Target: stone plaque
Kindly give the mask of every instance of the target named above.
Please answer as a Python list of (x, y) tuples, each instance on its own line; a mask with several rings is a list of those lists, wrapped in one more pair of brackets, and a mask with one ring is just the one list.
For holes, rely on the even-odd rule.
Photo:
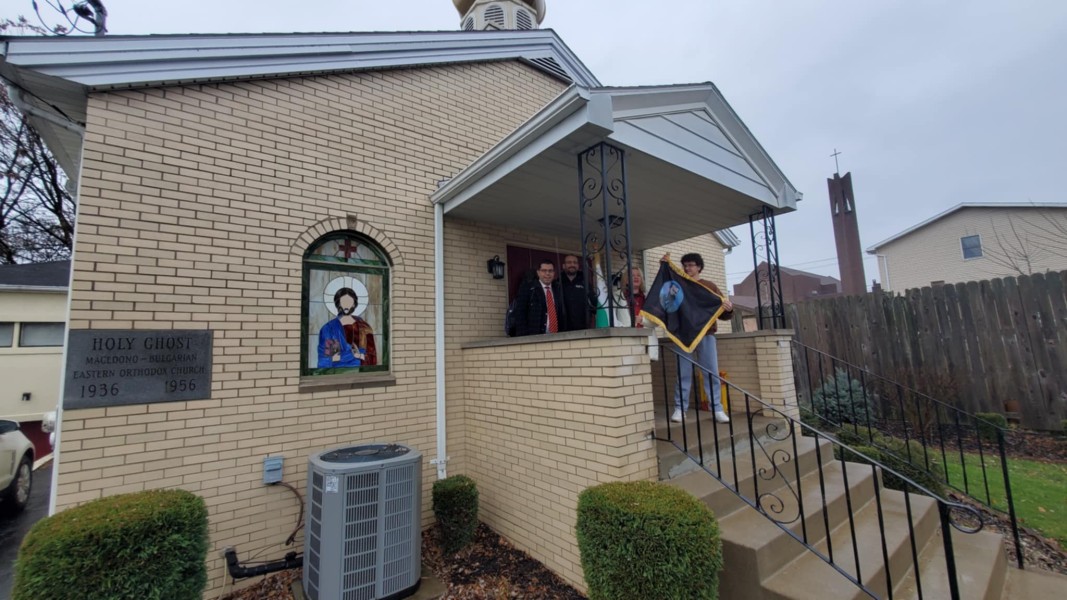
[(64, 394), (64, 409), (73, 409), (205, 399), (211, 396), (212, 332), (204, 330), (71, 330), (69, 337)]

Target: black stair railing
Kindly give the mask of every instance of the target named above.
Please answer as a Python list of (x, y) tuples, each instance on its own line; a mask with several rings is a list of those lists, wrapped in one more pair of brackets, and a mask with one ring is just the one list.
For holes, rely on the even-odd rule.
[[(678, 379), (668, 378), (666, 361), (662, 361), (665, 411), (668, 416), (674, 411), (674, 388), (683, 368), (691, 368), (709, 378), (713, 385), (722, 385), (732, 414), (731, 422), (717, 426), (710, 406), (703, 408), (698, 401), (682, 417), (682, 423), (667, 423), (666, 438), (655, 438), (672, 444), (734, 494), (872, 598), (892, 600), (908, 582), (914, 586), (914, 594), (921, 600), (925, 597), (919, 557), (927, 541), (940, 532), (944, 556), (946, 582), (951, 600), (961, 599), (951, 529), (970, 534), (983, 529), (982, 514), (970, 505), (948, 500), (902, 474), (824, 432), (793, 417), (703, 368), (673, 346), (668, 346), (677, 359)], [(882, 481), (891, 477), (902, 484), (907, 539), (904, 547), (911, 556), (906, 570), (892, 569), (887, 528), (899, 523), (884, 506), (893, 490), (887, 490)], [(833, 539), (836, 528), (830, 515), (837, 509), (827, 491), (832, 475), (826, 471), (831, 464), (839, 465), (843, 482), (848, 528), (847, 542), (840, 544)], [(858, 463), (871, 469), (872, 498), (863, 502), (849, 484), (847, 463)], [(930, 497), (936, 505), (940, 527), (924, 535), (916, 528), (922, 517), (915, 505), (917, 495)], [(878, 539), (856, 533), (857, 513), (873, 502), (877, 517)], [(814, 441), (815, 473), (802, 473), (800, 447), (806, 437)], [(865, 578), (863, 565), (871, 566), (871, 551), (876, 554), (874, 571)], [(758, 416), (770, 417), (762, 427), (755, 424)], [(744, 407), (742, 424), (737, 424), (741, 417), (738, 401)], [(710, 429), (711, 439), (706, 439), (705, 429)]]
[[(1021, 570), (1025, 566), (1009, 473), (1009, 466), (1005, 443), (1007, 431), (998, 425), (900, 383), (801, 343), (793, 339), (793, 366), (798, 401), (804, 421), (815, 427), (891, 455), (902, 464), (922, 470), (928, 475), (990, 509), (1008, 515), (1014, 543), (1016, 563)], [(1003, 490), (1003, 499), (991, 492), (991, 483)], [(903, 440), (902, 444), (886, 443), (894, 438)]]

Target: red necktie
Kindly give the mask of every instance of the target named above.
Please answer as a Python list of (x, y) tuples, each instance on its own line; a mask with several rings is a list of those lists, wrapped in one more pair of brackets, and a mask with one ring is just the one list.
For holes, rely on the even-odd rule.
[(545, 286), (546, 302), (548, 317), (548, 333), (554, 333), (558, 332), (558, 327), (557, 318), (553, 294), (551, 290), (550, 286)]

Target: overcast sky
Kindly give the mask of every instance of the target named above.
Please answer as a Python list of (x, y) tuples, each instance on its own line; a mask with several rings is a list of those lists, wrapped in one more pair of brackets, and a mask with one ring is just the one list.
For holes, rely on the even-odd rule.
[[(864, 249), (961, 202), (1067, 202), (1067, 185), (1062, 170), (1067, 159), (1067, 2), (1010, 0), (677, 0), (673, 2), (639, 2), (635, 0), (547, 0), (547, 16), (541, 27), (552, 28), (605, 85), (643, 85), (713, 81), (794, 185), (806, 195), (797, 212), (778, 219), (781, 265), (838, 276), (826, 184), (834, 172), (833, 149), (841, 150), (840, 172), (852, 171)], [(302, 0), (106, 0), (111, 34), (411, 30), (458, 30), (459, 16), (449, 0)], [(747, 228), (734, 228), (745, 242), (727, 260), (729, 285), (739, 282), (752, 267)], [(29, 0), (0, 0), (0, 16), (33, 15)], [(878, 277), (874, 258), (866, 254), (867, 280)]]

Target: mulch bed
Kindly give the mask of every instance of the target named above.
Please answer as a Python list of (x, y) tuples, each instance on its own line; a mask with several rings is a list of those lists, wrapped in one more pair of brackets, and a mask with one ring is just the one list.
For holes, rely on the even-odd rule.
[[(513, 599), (536, 600), (584, 600), (584, 596), (538, 562), (512, 546), (482, 523), (476, 532), (475, 539), (467, 548), (452, 556), (442, 556), (438, 543), (436, 526), (422, 533), (422, 561), (448, 588), (441, 600), (508, 600)], [(225, 596), (222, 600), (293, 600), (289, 585), (301, 577), (301, 569), (294, 569), (269, 576), (256, 584)]]
[(423, 532), (422, 559), (448, 587), (448, 592), (442, 596), (443, 600), (476, 600), (484, 599), (503, 600), (515, 598), (535, 600), (581, 600), (585, 597), (541, 564), (523, 552), (516, 549), (485, 525), (480, 524), (471, 545), (453, 556), (443, 556), (436, 541), (436, 527)]
[[(1067, 436), (1061, 433), (1016, 429), (1009, 429), (1004, 437), (1005, 453), (1009, 458), (1019, 458), (1047, 462), (1067, 462)], [(964, 452), (978, 454), (979, 450), (988, 457), (995, 457), (999, 455), (999, 448), (996, 440), (984, 439), (980, 440), (973, 428), (957, 432), (954, 427), (945, 426), (940, 436), (934, 430), (927, 434), (926, 441), (927, 446), (940, 452), (942, 442), (947, 453), (958, 452), (961, 445)], [(884, 422), (877, 425), (877, 429), (901, 439), (905, 437), (903, 429), (898, 422)], [(911, 439), (917, 439), (916, 432), (909, 428), (908, 434)], [(861, 424), (860, 429), (861, 435), (866, 435), (866, 430)]]

